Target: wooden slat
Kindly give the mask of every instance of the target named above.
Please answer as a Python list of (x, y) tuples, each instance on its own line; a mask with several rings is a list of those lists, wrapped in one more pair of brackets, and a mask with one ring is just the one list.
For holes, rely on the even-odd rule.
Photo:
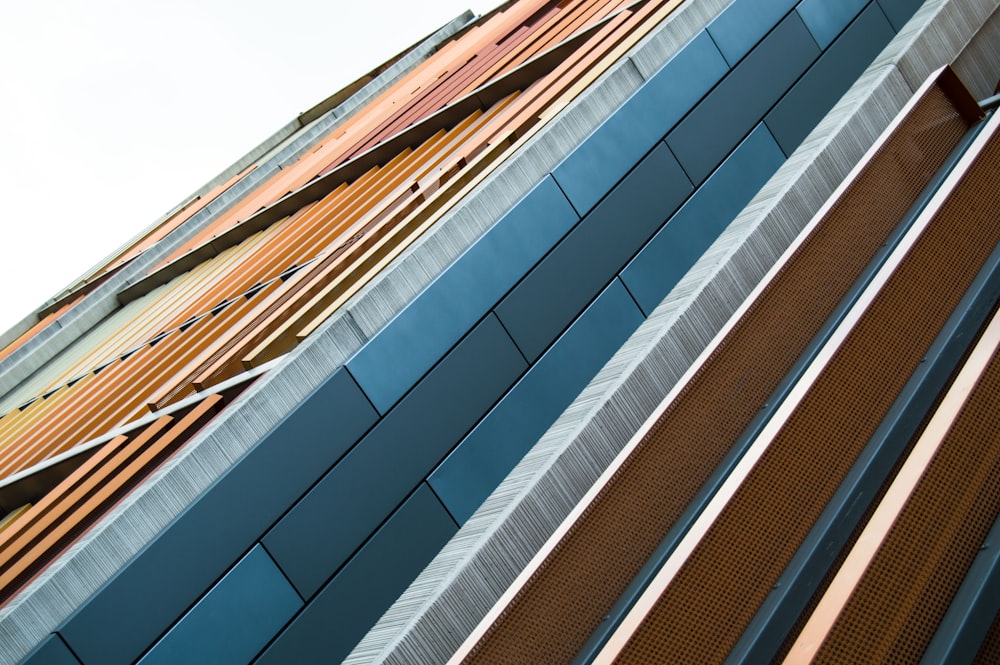
[(37, 519), (24, 519), (24, 528), (5, 541), (2, 552), (4, 564), (0, 573), (0, 598), (5, 599), (31, 579), (50, 558), (70, 544), (98, 517), (123, 496), (124, 492), (158, 466), (176, 449), (179, 444), (207, 422), (222, 404), (221, 396), (211, 395), (174, 424), (174, 417), (164, 416), (133, 439), (118, 438), (109, 445), (109, 452), (89, 467), (89, 473), (75, 473), (68, 478), (38, 508)]

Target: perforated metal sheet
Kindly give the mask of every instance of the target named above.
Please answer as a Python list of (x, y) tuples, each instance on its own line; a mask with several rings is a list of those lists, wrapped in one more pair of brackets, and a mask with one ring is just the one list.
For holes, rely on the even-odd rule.
[[(794, 554), (949, 317), (1000, 239), (1000, 201), (995, 188), (1000, 142), (995, 142), (973, 167), (869, 307), (751, 473), (622, 652), (618, 663), (672, 662), (710, 663), (723, 661), (775, 584)], [(884, 662), (885, 652), (857, 650), (859, 643), (891, 640), (890, 622), (879, 619), (920, 580), (917, 568), (907, 575), (904, 559), (917, 559), (939, 527), (931, 514), (923, 514), (918, 524), (927, 531), (924, 542), (914, 533), (912, 546), (886, 564), (885, 578), (891, 589), (881, 605), (866, 608), (845, 635), (836, 662), (866, 663)], [(889, 662), (904, 662), (921, 655), (937, 624), (936, 620), (899, 641), (904, 652), (894, 653)], [(946, 503), (952, 482), (961, 484), (960, 474), (942, 483), (932, 505)], [(975, 542), (973, 554), (986, 534), (984, 530)], [(993, 517), (990, 513), (984, 529), (992, 527)], [(955, 582), (960, 584), (966, 564)], [(967, 466), (958, 473), (973, 473)]]
[(820, 662), (918, 662), (1000, 511), (1000, 388), (1000, 357), (994, 356), (920, 482), (817, 655)]
[[(789, 651), (818, 604), (835, 577), (837, 572), (863, 532), (866, 525), (885, 495), (913, 447), (930, 420), (955, 377), (956, 369), (930, 407), (908, 443), (901, 450), (899, 457), (880, 488), (873, 496), (872, 500), (862, 516), (858, 521), (857, 526), (845, 542), (840, 552), (831, 564), (826, 575), (817, 587), (812, 596), (776, 653), (772, 662), (777, 663), (783, 662)], [(979, 337), (979, 334), (971, 343), (960, 361), (956, 364), (956, 368), (961, 368)]]
[(874, 157), (865, 174), (852, 185), (819, 226), (668, 409), (633, 454), (469, 654), (466, 662), (567, 662), (572, 659), (776, 387), (968, 127), (939, 89), (932, 88), (903, 124)]

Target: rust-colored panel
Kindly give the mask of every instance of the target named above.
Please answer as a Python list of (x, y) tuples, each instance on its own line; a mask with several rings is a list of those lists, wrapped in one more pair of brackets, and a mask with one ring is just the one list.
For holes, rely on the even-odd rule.
[[(465, 95), (471, 81), (481, 76), (484, 71), (491, 69), (511, 51), (532, 38), (535, 32), (550, 24), (560, 22), (551, 20), (561, 11), (559, 7), (551, 5), (528, 23), (509, 33), (499, 43), (487, 45), (456, 70), (448, 73), (436, 81), (434, 87), (402, 108), (358, 142), (351, 152), (351, 156), (359, 155), (387, 138), (400, 132), (421, 119), (436, 112), (451, 102)], [(497, 69), (497, 73), (506, 73), (511, 67)]]
[[(1000, 234), (1000, 198), (989, 193), (1000, 183), (985, 174), (999, 172), (1000, 140), (979, 159), (883, 287), (701, 541), (623, 649), (616, 663), (645, 663), (664, 657), (675, 663), (723, 663), (898, 396), (998, 242)], [(907, 634), (905, 648), (890, 658), (879, 650), (857, 652), (860, 633), (872, 635), (868, 640), (893, 643), (890, 619), (878, 620), (878, 610), (871, 610), (847, 632), (839, 662), (916, 662), (923, 650), (922, 634)], [(884, 573), (899, 593), (916, 587), (918, 569), (900, 575), (899, 559), (894, 561), (895, 573)], [(935, 522), (927, 515), (922, 523), (937, 533)], [(907, 557), (923, 550), (926, 543), (906, 551)], [(889, 594), (883, 600), (895, 604), (901, 597)], [(864, 219), (863, 208), (853, 212)], [(888, 605), (879, 609), (889, 615)], [(936, 624), (930, 624), (929, 639)]]
[[(31, 427), (37, 422), (56, 409), (58, 405), (70, 395), (71, 391), (59, 390), (45, 397), (40, 397), (25, 406), (20, 407), (5, 415), (0, 422), (0, 440), (4, 443), (0, 447), (0, 458), (8, 455), (7, 450), (13, 440)], [(88, 374), (80, 379), (81, 383), (93, 379), (93, 374)]]
[[(150, 393), (181, 366), (219, 335), (227, 334), (233, 322), (249, 309), (248, 300), (240, 298), (214, 315), (203, 317), (184, 330), (177, 330), (165, 336), (152, 348), (144, 348), (84, 381), (62, 389), (39, 404), (62, 398), (59, 410), (49, 409), (25, 422), (15, 438), (10, 430), (2, 436), (11, 443), (0, 452), (0, 463), (13, 472), (26, 468), (46, 458), (99, 436), (110, 429), (128, 423), (149, 412), (147, 403)], [(277, 287), (276, 283), (262, 289), (258, 296)]]
[[(995, 356), (1000, 334), (1000, 322), (994, 321), (981, 344), (991, 344), (993, 357), (954, 422), (930, 423), (922, 438), (814, 614), (817, 623), (828, 621), (831, 604), (826, 599), (846, 598), (815, 657), (822, 662), (918, 662), (1000, 510), (1000, 388), (1000, 360)], [(1000, 229), (994, 221), (1000, 217), (1000, 198), (997, 194), (1000, 169), (1000, 142), (995, 136), (977, 163), (969, 170), (960, 190), (939, 212), (941, 244), (956, 246), (963, 254), (943, 255), (939, 261), (975, 261), (997, 243)], [(816, 643), (816, 632), (808, 623), (798, 641)], [(801, 645), (797, 644), (789, 653), (789, 662), (798, 662)], [(952, 391), (969, 393), (961, 375)], [(930, 274), (924, 280), (946, 279), (945, 275)]]
[[(904, 122), (875, 153), (868, 164), (740, 318), (592, 502), (503, 609), (463, 662), (570, 662), (766, 401), (968, 128), (941, 90), (932, 87)], [(787, 312), (800, 313), (791, 320)]]
[[(0, 556), (6, 564), (13, 557), (13, 553), (24, 548), (17, 543), (26, 541), (43, 532), (63, 515), (58, 509), (65, 502), (65, 497), (89, 482), (90, 478), (101, 471), (101, 467), (130, 439), (122, 434), (110, 440), (65, 479), (52, 491), (32, 506), (28, 518), (19, 522), (16, 526), (5, 531), (0, 537)], [(167, 427), (173, 419), (169, 417), (164, 417), (150, 424), (141, 435), (149, 440)]]
[[(807, 622), (784, 659), (785, 662), (808, 662), (815, 659), (817, 650), (824, 647), (848, 603), (852, 602), (859, 589), (865, 585), (873, 564), (891, 540), (907, 504), (922, 490), (918, 487), (929, 479), (928, 470), (942, 453), (947, 438), (958, 431), (956, 424), (966, 411), (972, 394), (982, 386), (984, 373), (990, 364), (995, 364), (1000, 338), (1000, 318), (996, 313), (969, 355), (947, 393), (937, 406), (925, 429), (911, 451), (855, 543), (838, 569), (835, 577), (816, 606), (809, 613)], [(911, 600), (921, 593), (915, 590), (915, 595), (904, 594), (895, 599), (887, 614), (896, 614), (892, 630), (898, 630), (906, 621), (905, 612), (911, 609), (898, 606), (896, 601), (909, 596)], [(940, 546), (914, 556), (922, 562), (910, 562), (911, 571), (937, 559), (944, 550)], [(939, 528), (949, 522), (947, 515), (938, 515), (935, 524)], [(939, 533), (935, 538), (940, 539), (939, 545), (954, 534)], [(965, 490), (957, 485), (953, 488), (955, 497)], [(922, 653), (925, 643), (918, 648)]]
[[(174, 401), (216, 381), (284, 352), (328, 317), (515, 150), (513, 137), (528, 137), (679, 4), (679, 0), (636, 4), (593, 33), (556, 71), (547, 73), (528, 95), (516, 93), (405, 150), (386, 162), (230, 248), (207, 248), (214, 237), (367, 146), (379, 142), (521, 63), (624, 6), (624, 0), (534, 0), (514, 3), (448, 43), (383, 92), (363, 112), (347, 120), (316, 147), (274, 175), (165, 259), (164, 263), (181, 260), (187, 271), (117, 314), (119, 327), (102, 339), (83, 339), (46, 390), (51, 395), (0, 418), (0, 476), (21, 470)], [(138, 255), (255, 167), (251, 166), (168, 219), (105, 266), (110, 269)], [(1, 358), (45, 326), (45, 320), (0, 353)], [(272, 281), (293, 266), (306, 266), (284, 281)], [(241, 293), (267, 283), (251, 300), (240, 299)], [(108, 482), (125, 473), (121, 468), (107, 474)]]
[(42, 569), (46, 563), (70, 544), (143, 478), (155, 469), (186, 440), (212, 418), (223, 403), (219, 395), (210, 395), (174, 424), (171, 416), (165, 416), (149, 426), (134, 439), (126, 441), (121, 436), (108, 444), (109, 452), (88, 465), (87, 473), (74, 473), (38, 505), (38, 519), (24, 519), (24, 527), (12, 539), (5, 538), (0, 557), (4, 564), (0, 573), (0, 602), (5, 601)]
[[(62, 388), (46, 400), (59, 397), (58, 413), (50, 412), (44, 420), (39, 421), (4, 448), (4, 456), (0, 464), (0, 477), (5, 477), (19, 470), (27, 468), (52, 455), (67, 448), (61, 446), (61, 426), (84, 413), (84, 402), (91, 392), (87, 389), (96, 377), (85, 383)], [(102, 369), (98, 376), (104, 374), (112, 379), (124, 371), (124, 362), (116, 361)]]
[(426, 87), (421, 90), (423, 94), (413, 97), (393, 110), (392, 114), (379, 124), (371, 126), (367, 132), (356, 139), (352, 146), (343, 152), (342, 156), (326, 168), (324, 172), (382, 141), (422, 118), (433, 113), (457, 97), (454, 93), (462, 87), (450, 85), (456, 78), (461, 79), (465, 71), (480, 69), (484, 56), (498, 44), (510, 39), (523, 38), (526, 33), (524, 24), (555, 17), (557, 13), (554, 2), (543, 3), (530, 17), (525, 14), (535, 8), (527, 3), (523, 8), (516, 5), (511, 9), (518, 12), (522, 18), (519, 22), (496, 23), (492, 30), (484, 26), (474, 48), (465, 50), (451, 59), (438, 75), (426, 81)]
[[(598, 21), (614, 12), (617, 8), (614, 4), (601, 0), (589, 0), (585, 2), (576, 3), (562, 20), (549, 22), (537, 39), (530, 43), (522, 57), (529, 59), (569, 38), (575, 33)], [(633, 11), (638, 10), (641, 3), (637, 3), (629, 9)], [(659, 2), (651, 2), (647, 4), (663, 4), (663, 0)], [(516, 62), (521, 62), (525, 60), (513, 60), (511, 66)]]
[[(502, 42), (524, 25), (543, 18), (554, 22), (567, 13), (563, 10), (557, 12), (558, 2), (522, 2), (492, 16), (484, 23), (466, 32), (459, 38), (448, 43), (385, 91), (366, 108), (366, 113), (351, 117), (313, 150), (303, 156), (293, 165), (276, 174), (247, 197), (168, 257), (162, 265), (174, 260), (199, 245), (208, 241), (216, 234), (309, 182), (312, 178), (342, 163), (365, 146), (380, 142), (401, 129), (390, 120), (436, 94), (441, 84), (494, 45)], [(450, 99), (444, 94), (440, 102), (424, 106), (425, 112), (408, 117), (404, 125), (426, 117), (427, 113), (456, 98), (454, 92)], [(510, 64), (505, 71), (517, 65)]]
[[(380, 96), (367, 112), (351, 118), (320, 145), (266, 183), (166, 260), (184, 256), (194, 267), (128, 311), (120, 328), (72, 361), (49, 388), (54, 394), (0, 420), (0, 474), (22, 469), (166, 403), (282, 351), (314, 327), (415, 238), (508, 154), (511, 135), (528, 136), (539, 124), (539, 111), (550, 111), (603, 71), (624, 45), (634, 43), (679, 2), (648, 3), (642, 17), (626, 12), (607, 24), (528, 96), (515, 94), (443, 131), (283, 220), (214, 256), (197, 248), (236, 220), (303, 184), (329, 164), (339, 162), (384, 123), (418, 121), (423, 112), (448, 101), (491, 68), (499, 75), (515, 64), (500, 66), (497, 58), (536, 51), (611, 11), (618, 5), (584, 0), (569, 2), (518, 2), (446, 45)], [(266, 287), (247, 307), (228, 304), (211, 322), (193, 324), (199, 317), (294, 266), (308, 265), (285, 282)], [(202, 204), (196, 202), (131, 249), (163, 234)], [(114, 361), (95, 376), (87, 372), (137, 347), (127, 359)], [(147, 342), (167, 333), (152, 349)], [(82, 375), (86, 377), (69, 387), (64, 384)], [(569, 72), (565, 84), (556, 81)]]
[[(506, 138), (484, 147), (482, 152), (471, 152), (467, 167), (457, 172), (447, 171), (448, 178), (439, 186), (432, 198), (410, 215), (355, 262), (349, 273), (345, 273), (340, 283), (332, 285), (319, 294), (298, 313), (295, 320), (290, 322), (286, 330), (278, 329), (247, 356), (243, 363), (255, 366), (282, 352), (282, 345), (288, 344), (287, 348), (308, 336), (375, 275), (401, 254), (410, 242), (432, 226), (447, 209), (448, 202), (466, 194), (493, 170), (498, 160), (497, 156), (511, 152), (517, 148)], [(294, 341), (283, 336), (296, 329)], [(404, 237), (404, 241), (397, 241), (396, 235)], [(322, 312), (313, 313), (322, 307)]]
[(197, 372), (191, 375), (195, 387), (204, 388), (243, 370), (242, 356), (298, 312), (303, 303), (314, 297), (325, 288), (354, 261), (356, 257), (391, 232), (397, 222), (408, 217), (424, 200), (421, 189), (408, 179), (432, 172), (436, 165), (450, 153), (447, 146), (457, 143), (492, 116), (476, 112), (453, 130), (426, 144), (414, 153), (416, 159), (390, 181), (381, 185), (364, 200), (377, 203), (354, 206), (337, 219), (342, 229), (338, 234), (340, 244), (328, 248), (318, 260), (292, 277), (286, 289), (258, 309), (258, 313), (252, 322), (243, 322), (235, 327), (233, 335), (219, 340), (212, 351), (206, 352)]
[(8, 512), (0, 521), (0, 534), (1, 534), (8, 529), (21, 517), (30, 510), (33, 505), (29, 503)]

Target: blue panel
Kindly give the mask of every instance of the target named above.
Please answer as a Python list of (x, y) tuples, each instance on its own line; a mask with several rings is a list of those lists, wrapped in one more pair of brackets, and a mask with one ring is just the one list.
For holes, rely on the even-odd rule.
[(349, 369), (378, 410), (384, 414), (408, 390), (577, 222), (578, 218), (553, 180), (547, 177), (449, 267), (347, 363)]
[(795, 5), (798, 0), (735, 0), (709, 24), (707, 30), (730, 65), (734, 65), (746, 55)]
[(616, 279), (540, 359), (522, 379), (431, 475), (429, 483), (458, 523), (462, 525), (559, 416), (644, 319), (622, 284)]
[(51, 634), (20, 661), (22, 665), (80, 665), (76, 657), (72, 654), (57, 634)]
[(304, 604), (264, 550), (258, 544), (203, 597), (140, 661), (140, 665), (173, 665), (179, 663), (248, 663)]
[(667, 148), (661, 143), (498, 305), (495, 311), (527, 359), (533, 362), (604, 287), (693, 189)]
[(759, 125), (623, 271), (621, 278), (644, 312), (649, 315), (725, 228), (746, 205), (784, 161), (784, 155), (765, 127)]
[(954, 596), (948, 610), (938, 625), (934, 636), (924, 653), (921, 663), (940, 663), (946, 665), (977, 662), (976, 657), (1000, 610), (1000, 518), (998, 518), (980, 547), (961, 585)]
[(786, 155), (790, 155), (858, 78), (895, 34), (877, 5), (873, 2), (833, 44), (765, 117), (765, 122)]
[(553, 176), (580, 215), (588, 212), (728, 71), (727, 64), (707, 33), (701, 32), (646, 82), (609, 118), (600, 126), (553, 171)]
[(495, 317), (490, 315), (432, 370), (410, 393), (263, 538), (266, 547), (303, 597), (310, 598), (496, 402), (523, 372), (527, 365)]
[(797, 14), (792, 13), (753, 50), (668, 136), (666, 141), (694, 184), (700, 184), (802, 74), (819, 54), (819, 50)]
[(804, 23), (821, 49), (825, 49), (858, 14), (870, 0), (803, 0), (796, 9)]
[(878, 2), (895, 31), (899, 32), (920, 7), (923, 4), (923, 0), (878, 0)]
[(256, 662), (256, 665), (286, 665), (290, 663), (340, 663), (351, 650), (457, 530), (453, 521), (424, 483), (417, 490), (343, 569), (317, 596)]
[(376, 414), (346, 371), (341, 368), (321, 385), (140, 552), (65, 622), (60, 632), (82, 660), (89, 664), (114, 665), (131, 663), (217, 580), (376, 420)]

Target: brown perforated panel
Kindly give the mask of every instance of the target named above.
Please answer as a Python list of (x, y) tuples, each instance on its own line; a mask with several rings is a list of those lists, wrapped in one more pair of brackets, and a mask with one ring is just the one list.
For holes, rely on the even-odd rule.
[(478, 643), (465, 661), (500, 663), (525, 662), (560, 663), (572, 659), (764, 403), (967, 129), (967, 125), (940, 90), (932, 88), (807, 240), (675, 400), (621, 468)]
[[(710, 663), (723, 661), (774, 586), (813, 525), (972, 282), (1000, 238), (1000, 199), (995, 192), (1000, 142), (995, 142), (970, 170), (954, 194), (901, 263), (691, 556), (622, 652), (619, 663)], [(885, 637), (876, 616), (865, 614), (843, 642), (851, 650), (863, 633)], [(838, 662), (864, 663), (881, 662), (883, 654), (850, 651), (839, 657)], [(901, 561), (893, 561), (889, 569), (896, 593), (905, 593), (913, 577), (899, 574)], [(924, 633), (905, 640), (907, 646), (923, 644)], [(933, 519), (920, 524), (935, 533)], [(932, 638), (935, 623), (925, 627)], [(914, 646), (914, 653), (919, 658), (923, 648)], [(906, 557), (921, 551), (906, 549)]]
[[(772, 662), (779, 663), (783, 661), (816, 607), (835, 577), (839, 569), (855, 544), (895, 478), (936, 410), (958, 372), (979, 340), (982, 330), (972, 340), (942, 390), (933, 401), (910, 441), (902, 449), (898, 458), (879, 489), (874, 495), (869, 505), (860, 519), (856, 527), (844, 544), (839, 554), (831, 564), (826, 574), (778, 650)], [(992, 316), (996, 314), (995, 307)]]
[(1000, 358), (994, 356), (889, 534), (816, 657), (819, 662), (918, 663), (1000, 511), (1000, 392)]

